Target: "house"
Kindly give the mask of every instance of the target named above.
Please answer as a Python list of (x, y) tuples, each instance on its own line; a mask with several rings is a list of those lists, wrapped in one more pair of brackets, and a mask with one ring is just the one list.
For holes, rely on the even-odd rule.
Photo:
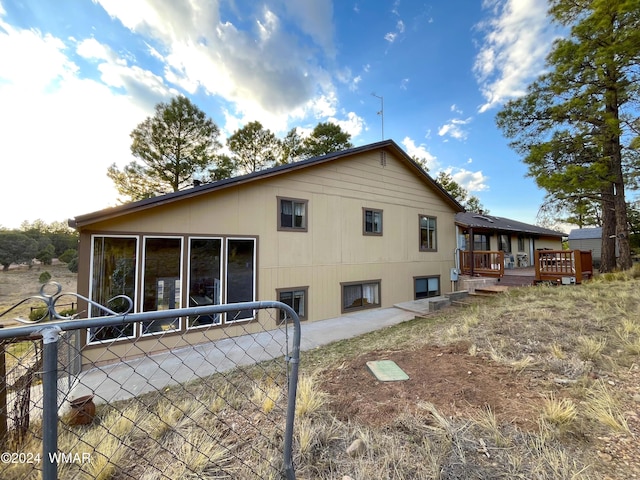
[(455, 221), (457, 229), (458, 249), (465, 251), (501, 251), (505, 253), (504, 258), (505, 268), (527, 267), (532, 265), (535, 250), (561, 250), (564, 233), (506, 218), (471, 212), (460, 212), (455, 215)]
[[(304, 321), (341, 317), (359, 310), (392, 306), (399, 302), (439, 295), (450, 291), (450, 272), (453, 267), (456, 238), (455, 215), (464, 209), (390, 139), (148, 199), (76, 217), (69, 222), (79, 233), (78, 292), (102, 305), (120, 293), (131, 297), (136, 312), (257, 300), (279, 300), (292, 306)], [(135, 339), (137, 350), (148, 351), (158, 344), (153, 336), (175, 334), (177, 347), (181, 338), (196, 344), (200, 329), (219, 325), (225, 335), (233, 335), (236, 324), (254, 317), (251, 310), (235, 314), (145, 322), (139, 328), (133, 325), (86, 331), (83, 338), (85, 363), (125, 357)], [(116, 302), (109, 305), (116, 311), (125, 307)], [(87, 315), (102, 315), (92, 307)], [(259, 318), (260, 322), (275, 322)]]

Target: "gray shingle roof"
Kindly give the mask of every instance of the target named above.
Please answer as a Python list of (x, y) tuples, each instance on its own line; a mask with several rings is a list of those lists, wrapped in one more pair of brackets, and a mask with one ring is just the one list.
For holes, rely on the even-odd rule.
[(506, 218), (489, 215), (483, 215), (473, 212), (456, 213), (455, 221), (459, 225), (468, 227), (521, 233), (550, 236), (562, 237), (566, 235), (565, 233), (537, 226)]
[(602, 239), (602, 227), (594, 227), (591, 228), (572, 229), (569, 234), (568, 239), (571, 240), (598, 239)]

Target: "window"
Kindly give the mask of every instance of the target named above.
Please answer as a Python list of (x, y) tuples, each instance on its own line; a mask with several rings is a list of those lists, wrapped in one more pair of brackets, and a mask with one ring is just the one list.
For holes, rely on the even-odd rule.
[(520, 252), (524, 252), (525, 250), (525, 240), (524, 236), (520, 235), (518, 237), (518, 251)]
[[(246, 302), (255, 300), (255, 239), (227, 239), (226, 296), (226, 303)], [(250, 319), (254, 317), (253, 309), (228, 313), (227, 322), (245, 319)]]
[[(308, 287), (295, 287), (297, 288), (279, 289), (277, 291), (277, 297), (279, 301), (288, 305), (296, 312), (301, 320), (306, 320), (306, 302)], [(284, 316), (285, 312), (281, 310), (280, 313), (280, 320), (284, 320)]]
[(487, 234), (474, 234), (473, 237), (474, 237), (473, 244), (474, 251), (486, 251), (490, 250), (490, 236)]
[[(221, 304), (221, 239), (211, 238), (191, 238), (189, 245), (189, 272), (188, 291), (189, 307), (194, 307)], [(220, 315), (214, 315), (201, 315), (188, 317), (188, 327), (194, 327), (221, 323)]]
[(435, 297), (440, 295), (440, 276), (434, 276), (432, 277), (414, 277), (414, 298), (417, 299)]
[(511, 239), (510, 235), (506, 234), (499, 234), (498, 237), (498, 250), (505, 252), (511, 252)]
[(279, 212), (278, 221), (278, 230), (293, 231), (307, 231), (307, 212), (308, 200), (294, 199), (278, 197)]
[[(181, 308), (182, 238), (161, 238), (147, 237), (144, 243), (144, 269), (142, 311), (157, 311)], [(180, 329), (180, 318), (166, 318), (166, 319), (146, 321), (142, 322), (142, 334), (150, 334)]]
[[(130, 303), (124, 299), (119, 298), (110, 302), (108, 301), (121, 294), (135, 300), (137, 268), (137, 237), (117, 237), (95, 236), (92, 242), (92, 253), (90, 299), (118, 313), (124, 313), (129, 309)], [(135, 334), (134, 323), (120, 326), (93, 327), (89, 329), (88, 342), (109, 340), (130, 337)], [(104, 311), (92, 305), (90, 311), (90, 317), (96, 317), (105, 315)]]
[(363, 235), (382, 235), (382, 210), (372, 209), (363, 208)]
[(420, 239), (420, 251), (433, 251), (437, 250), (437, 244), (436, 240), (437, 234), (436, 223), (436, 219), (437, 218), (423, 215), (419, 215)]
[(345, 283), (341, 284), (342, 288), (342, 308), (343, 312), (355, 310), (379, 307), (381, 303), (380, 300), (380, 279), (371, 281), (354, 283)]

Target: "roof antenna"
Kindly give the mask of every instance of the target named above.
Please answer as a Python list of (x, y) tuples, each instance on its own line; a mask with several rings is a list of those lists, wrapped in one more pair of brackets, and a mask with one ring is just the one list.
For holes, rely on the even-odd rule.
[(382, 138), (380, 139), (384, 140), (384, 103), (383, 96), (379, 96), (374, 92), (372, 92), (371, 95), (381, 100), (381, 109), (376, 113), (381, 116), (381, 134)]

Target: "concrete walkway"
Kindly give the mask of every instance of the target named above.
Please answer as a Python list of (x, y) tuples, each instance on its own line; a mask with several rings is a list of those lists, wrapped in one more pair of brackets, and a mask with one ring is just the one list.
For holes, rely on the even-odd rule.
[[(239, 365), (247, 365), (284, 356), (286, 340), (284, 329), (261, 332), (261, 333), (230, 338), (191, 347), (182, 348), (102, 367), (98, 367), (82, 372), (67, 398), (71, 399), (93, 393), (96, 403), (108, 403), (129, 398), (195, 379), (230, 370)], [(429, 300), (425, 299), (399, 304), (390, 308), (367, 310), (341, 317), (301, 324), (301, 351), (307, 351), (340, 340), (354, 337), (410, 320), (429, 311)], [(304, 364), (304, 354), (300, 362)]]

